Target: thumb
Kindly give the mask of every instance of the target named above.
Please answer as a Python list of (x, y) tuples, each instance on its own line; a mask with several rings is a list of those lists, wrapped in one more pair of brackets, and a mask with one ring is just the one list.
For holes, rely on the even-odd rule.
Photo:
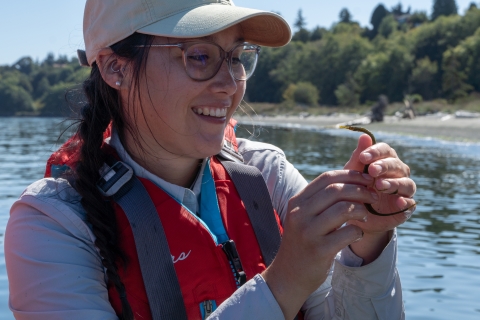
[(372, 146), (372, 139), (366, 134), (364, 134), (359, 137), (357, 147), (353, 152), (350, 159), (346, 164), (344, 167), (344, 169), (360, 171), (363, 171), (364, 167), (367, 164), (360, 161), (359, 157), (362, 152), (369, 147)]

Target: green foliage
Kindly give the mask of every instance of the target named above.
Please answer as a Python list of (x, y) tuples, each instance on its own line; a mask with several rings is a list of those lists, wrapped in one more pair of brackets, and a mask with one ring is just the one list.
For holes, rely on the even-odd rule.
[(372, 38), (378, 33), (378, 29), (382, 21), (389, 13), (389, 12), (385, 7), (383, 4), (379, 4), (374, 10), (371, 17), (370, 22), (372, 24), (374, 33)]
[(417, 11), (410, 15), (410, 16), (408, 19), (409, 24), (410, 24), (414, 27), (418, 26), (429, 21), (428, 16), (426, 12), (424, 11)]
[[(56, 59), (53, 54), (49, 54), (43, 62), (35, 62), (29, 57), (23, 57), (10, 66), (0, 66), (0, 116), (6, 116), (38, 114), (52, 116), (61, 116), (69, 114), (64, 97), (66, 90), (84, 81), (88, 75), (89, 69), (80, 67), (77, 59), (73, 59), (69, 60), (66, 56), (60, 56)], [(60, 112), (60, 110), (67, 110), (67, 112)]]
[(352, 16), (348, 9), (347, 8), (343, 8), (340, 12), (339, 14), (340, 22), (345, 23), (351, 23), (352, 21)]
[(66, 117), (70, 116), (71, 112), (66, 101), (65, 96), (68, 89), (71, 89), (71, 84), (60, 83), (54, 86), (53, 86), (46, 91), (43, 97), (42, 102), (43, 106), (40, 110), (40, 115), (45, 116), (59, 116)]
[[(279, 103), (285, 100), (315, 107), (319, 105), (353, 107), (377, 100), (380, 95), (386, 95), (391, 102), (401, 102), (407, 96), (422, 97), (427, 105), (431, 101), (463, 101), (480, 92), (480, 10), (473, 5), (462, 15), (456, 14), (456, 1), (436, 0), (434, 4), (438, 9), (433, 20), (429, 20), (426, 13), (405, 11), (400, 4), (392, 8), (391, 12), (382, 5), (376, 7), (371, 16), (372, 29), (362, 27), (352, 20), (352, 14), (346, 9), (342, 10), (339, 22), (327, 29), (319, 27), (307, 31), (305, 19), (300, 9), (295, 23), (296, 31), (290, 44), (280, 48), (262, 48), (256, 71), (247, 84), (245, 99), (249, 102)], [(42, 62), (34, 61), (29, 57), (23, 57), (10, 66), (0, 66), (0, 115), (26, 114), (36, 112), (45, 115), (64, 115), (70, 113), (64, 101), (66, 89), (79, 85), (88, 75), (89, 69), (79, 67), (77, 60), (51, 54)]]
[(300, 82), (296, 84), (290, 84), (284, 92), (283, 98), (288, 101), (292, 101), (299, 104), (309, 106), (317, 106), (319, 98), (319, 94), (318, 90), (314, 85), (309, 82)]
[(306, 21), (304, 17), (303, 16), (302, 9), (299, 9), (297, 13), (297, 18), (294, 24), (295, 27), (299, 30), (304, 29), (306, 25)]
[(457, 8), (458, 8), (455, 0), (434, 0), (433, 3), (432, 16), (432, 20), (436, 20), (438, 17), (442, 16), (446, 16), (453, 15), (457, 14)]
[(439, 87), (437, 74), (438, 74), (438, 66), (436, 62), (433, 62), (427, 57), (416, 61), (416, 65), (412, 71), (410, 79), (411, 93), (418, 94), (427, 100), (434, 99), (432, 98), (438, 94), (432, 91)]
[(387, 15), (382, 21), (378, 29), (378, 34), (386, 38), (387, 38), (392, 34), (398, 29), (398, 23), (393, 15)]
[(351, 74), (348, 74), (345, 83), (339, 85), (335, 91), (335, 95), (340, 106), (354, 107), (358, 105), (359, 103), (361, 89), (359, 85), (355, 80)]

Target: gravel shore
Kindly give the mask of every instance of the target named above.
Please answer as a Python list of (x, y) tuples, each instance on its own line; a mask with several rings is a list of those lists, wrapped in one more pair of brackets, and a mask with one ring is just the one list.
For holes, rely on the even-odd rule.
[[(412, 120), (408, 119), (400, 119), (396, 117), (390, 116), (385, 117), (384, 122), (380, 122), (358, 125), (368, 129), (373, 132), (384, 132), (412, 136), (438, 139), (442, 140), (480, 143), (480, 118), (458, 118), (453, 115), (440, 114), (425, 116), (420, 116)], [(244, 116), (236, 116), (234, 117), (240, 124), (249, 125), (276, 127), (292, 127), (300, 129), (322, 129), (333, 128), (339, 124), (343, 124), (363, 118), (356, 114), (335, 114), (328, 116), (280, 116), (270, 117), (254, 116), (250, 117)]]

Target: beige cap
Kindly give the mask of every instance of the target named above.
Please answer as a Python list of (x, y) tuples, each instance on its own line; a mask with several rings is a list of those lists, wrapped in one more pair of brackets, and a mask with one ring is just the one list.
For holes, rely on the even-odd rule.
[(287, 22), (280, 15), (270, 12), (240, 7), (236, 7), (231, 0), (87, 0), (85, 8), (83, 30), (84, 34), (86, 58), (81, 59), (82, 63), (90, 65), (94, 62), (97, 52), (101, 49), (112, 45), (136, 32), (153, 35), (180, 38), (191, 38), (207, 36), (225, 29), (240, 22), (245, 40), (255, 44), (274, 47), (286, 45), (291, 39), (291, 30)]

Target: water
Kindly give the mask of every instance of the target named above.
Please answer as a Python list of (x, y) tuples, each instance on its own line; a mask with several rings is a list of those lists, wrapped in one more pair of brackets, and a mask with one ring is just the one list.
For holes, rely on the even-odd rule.
[[(480, 144), (443, 142), (430, 139), (420, 139), (377, 133), (377, 141), (384, 141), (394, 147), (400, 158), (410, 166), (412, 177), (418, 186), (415, 198), (420, 203), (411, 219), (398, 228), (399, 240), (398, 268), (402, 282), (407, 319), (453, 319), (457, 317), (464, 319), (480, 319)], [(306, 178), (311, 180), (324, 171), (342, 168), (356, 146), (356, 139), (360, 134), (344, 130), (300, 131), (302, 130), (259, 128), (252, 139), (274, 144), (283, 149), (287, 157)], [(248, 137), (253, 130), (250, 126), (238, 129), (238, 136)]]
[[(416, 198), (420, 203), (413, 217), (398, 229), (399, 237), (399, 256), (398, 267), (402, 281), (407, 319), (451, 319), (458, 316), (462, 319), (480, 319), (480, 144), (448, 143), (427, 139), (416, 139), (378, 133), (378, 140), (390, 143), (405, 162), (409, 164), (418, 189)], [(46, 160), (54, 149), (59, 134), (64, 126), (59, 125), (60, 119), (26, 118), (0, 118), (0, 300), (0, 319), (13, 319), (8, 307), (8, 286), (5, 268), (3, 248), (3, 234), (11, 205), (27, 185), (43, 176)], [(309, 181), (324, 171), (342, 168), (354, 147), (358, 134), (340, 130), (319, 132), (275, 129), (263, 129), (254, 139), (275, 144), (284, 150), (288, 158)], [(239, 136), (247, 136), (246, 130), (239, 129)]]

